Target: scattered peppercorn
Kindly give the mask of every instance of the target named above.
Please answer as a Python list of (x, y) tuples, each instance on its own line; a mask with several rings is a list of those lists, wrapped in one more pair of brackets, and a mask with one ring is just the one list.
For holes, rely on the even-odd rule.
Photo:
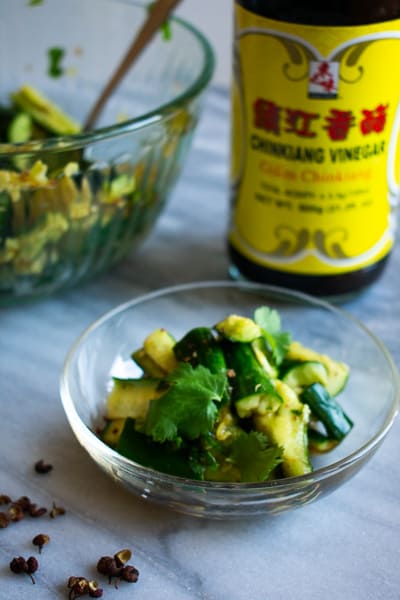
[[(109, 583), (111, 583), (113, 577), (117, 578), (126, 582), (133, 583), (137, 581), (139, 576), (139, 571), (132, 565), (126, 565), (126, 562), (130, 559), (132, 554), (130, 550), (125, 549), (116, 553), (113, 557), (109, 556), (104, 556), (99, 559), (97, 565), (98, 572), (108, 577)], [(118, 588), (117, 581), (114, 585)]]
[(20, 504), (16, 503), (12, 503), (8, 509), (8, 516), (10, 521), (15, 522), (22, 520), (24, 517), (24, 512)]
[(139, 575), (139, 571), (132, 565), (127, 565), (123, 567), (121, 574), (121, 579), (125, 581), (130, 583), (134, 583), (137, 582)]
[(124, 566), (130, 559), (132, 555), (131, 551), (128, 549), (124, 549), (119, 551), (114, 555), (114, 556), (117, 566)]
[(39, 552), (40, 554), (42, 550), (42, 549), (45, 544), (49, 543), (50, 539), (49, 535), (43, 534), (37, 534), (32, 540), (32, 544), (36, 546), (38, 546)]
[(52, 518), (56, 518), (57, 516), (61, 516), (65, 514), (66, 510), (62, 507), (56, 506), (56, 505), (53, 501), (53, 507), (51, 511), (50, 512), (50, 517)]
[[(123, 549), (111, 556), (102, 556), (97, 563), (97, 569), (99, 573), (108, 576), (110, 584), (115, 577), (120, 581), (134, 583), (138, 580), (139, 572), (133, 565), (126, 564), (130, 559), (132, 554), (129, 549)], [(0, 497), (0, 505), (10, 505), (6, 512), (0, 512), (0, 528), (6, 528), (10, 523), (22, 520), (27, 512), (31, 517), (38, 517), (48, 512), (46, 508), (37, 506), (26, 496), (22, 496), (15, 501), (3, 493)], [(86, 595), (93, 598), (99, 598), (103, 596), (103, 591), (95, 580), (89, 580), (84, 577), (77, 577), (73, 576), (68, 579), (67, 585), (69, 589), (69, 600), (75, 600), (80, 597)], [(16, 574), (27, 574), (35, 585), (34, 573), (38, 570), (39, 564), (36, 558), (31, 556), (27, 559), (19, 555), (10, 562), (10, 570)], [(43, 546), (50, 542), (50, 537), (46, 534), (41, 533), (36, 535), (32, 540), (32, 544), (38, 547), (39, 553), (41, 553)], [(65, 514), (65, 508), (56, 505), (53, 501), (53, 506), (50, 512), (50, 517), (54, 518)], [(39, 461), (35, 466), (39, 466), (40, 472), (48, 472), (50, 465), (44, 465), (43, 461)], [(115, 588), (119, 587), (116, 581)]]
[(44, 507), (37, 507), (37, 505), (35, 504), (31, 504), (29, 508), (29, 515), (32, 517), (37, 518), (42, 516), (47, 513), (47, 509)]
[(14, 557), (10, 563), (10, 568), (13, 573), (18, 574), (23, 573), (26, 571), (27, 565), (26, 560), (21, 556), (17, 557)]
[(89, 596), (94, 598), (98, 598), (102, 596), (103, 594), (103, 589), (99, 587), (98, 583), (94, 580), (89, 580), (88, 585)]
[(10, 520), (8, 516), (5, 512), (0, 512), (0, 528), (5, 528), (9, 526)]
[(83, 577), (70, 576), (67, 583), (68, 588), (70, 588), (69, 599), (73, 600), (86, 594), (88, 590), (88, 583), (87, 579)]
[(24, 512), (29, 512), (30, 509), (32, 505), (30, 498), (26, 496), (22, 496), (16, 500), (14, 504), (18, 504)]
[(14, 523), (20, 521), (28, 514), (32, 517), (39, 517), (43, 515), (47, 512), (47, 509), (43, 507), (39, 507), (35, 504), (31, 502), (30, 498), (26, 496), (22, 496), (14, 501), (7, 495), (0, 495), (0, 505), (9, 505), (6, 511), (0, 512), (0, 528), (6, 528), (10, 523)]
[(112, 557), (108, 556), (104, 556), (99, 559), (97, 566), (97, 571), (103, 575), (108, 576), (109, 582), (110, 584), (113, 577), (120, 577), (122, 570), (122, 566), (118, 566), (116, 560)]
[(93, 580), (88, 581), (85, 577), (80, 577), (72, 576), (68, 578), (67, 586), (70, 590), (69, 595), (69, 600), (74, 600), (85, 595), (89, 595), (90, 597), (97, 598), (101, 597), (103, 595), (103, 591), (98, 585), (97, 581)]
[(36, 472), (40, 474), (46, 474), (50, 472), (53, 468), (52, 464), (46, 463), (42, 460), (44, 459), (41, 459), (35, 463), (34, 467)]
[(33, 575), (37, 570), (39, 565), (37, 559), (31, 555), (27, 560), (21, 556), (13, 558), (13, 559), (10, 563), (10, 569), (13, 573), (18, 574), (25, 574), (29, 575), (31, 579), (33, 584), (35, 584), (35, 580)]
[(38, 560), (33, 556), (30, 556), (27, 560), (27, 565), (28, 567), (27, 572), (31, 577), (32, 581), (34, 582), (33, 576), (32, 576), (37, 570), (39, 566)]

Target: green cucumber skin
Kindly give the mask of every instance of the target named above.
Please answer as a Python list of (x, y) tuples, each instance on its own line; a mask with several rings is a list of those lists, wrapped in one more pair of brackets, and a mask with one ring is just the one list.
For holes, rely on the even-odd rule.
[(242, 342), (232, 342), (224, 340), (222, 344), (226, 362), (230, 369), (234, 372), (234, 376), (231, 381), (232, 385), (232, 398), (235, 402), (252, 395), (265, 392), (270, 393), (275, 391), (271, 380), (259, 363), (255, 356), (250, 342), (246, 343)]
[(304, 390), (301, 396), (301, 400), (310, 406), (311, 410), (316, 417), (322, 422), (326, 429), (329, 436), (336, 440), (340, 441), (349, 433), (353, 426), (353, 422), (346, 414), (335, 398), (329, 395), (327, 391), (321, 384), (315, 383)]
[(321, 383), (325, 388), (328, 378), (328, 374), (324, 365), (318, 361), (306, 361), (302, 362), (296, 362), (286, 368), (285, 372), (280, 378), (294, 389), (307, 387), (315, 383)]
[(157, 365), (154, 362), (144, 351), (143, 348), (141, 348), (131, 353), (132, 360), (142, 369), (145, 375), (153, 378), (157, 378), (161, 379), (165, 374), (163, 370)]
[(208, 368), (211, 372), (215, 374), (226, 371), (226, 363), (224, 354), (220, 346), (214, 336), (210, 328), (204, 327), (199, 327), (191, 330), (180, 340), (174, 345), (174, 352), (178, 361), (183, 362), (188, 362), (194, 367), (201, 365)]
[(173, 449), (164, 444), (155, 443), (151, 438), (135, 429), (135, 419), (127, 418), (123, 429), (116, 446), (117, 452), (141, 465), (169, 474), (192, 479), (199, 479), (198, 474), (191, 468), (188, 453), (182, 449)]
[(3, 246), (7, 237), (11, 237), (12, 233), (12, 223), (13, 213), (12, 202), (9, 196), (6, 192), (2, 191), (0, 194), (0, 247)]

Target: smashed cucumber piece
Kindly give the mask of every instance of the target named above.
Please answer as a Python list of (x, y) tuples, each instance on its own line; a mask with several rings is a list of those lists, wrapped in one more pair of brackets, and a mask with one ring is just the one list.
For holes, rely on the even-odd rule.
[(326, 369), (327, 373), (327, 380), (324, 385), (328, 391), (330, 395), (335, 396), (339, 394), (344, 388), (347, 382), (349, 375), (349, 368), (347, 364), (333, 359), (325, 354), (316, 352), (314, 350), (303, 345), (297, 341), (293, 341), (290, 345), (286, 357), (287, 360), (301, 362), (314, 361), (322, 363)]
[(281, 380), (299, 393), (306, 387), (314, 383), (320, 383), (325, 386), (328, 384), (328, 373), (326, 368), (320, 361), (311, 361), (297, 362), (288, 367)]
[(174, 448), (173, 445), (160, 444), (156, 442), (136, 429), (135, 419), (127, 418), (116, 445), (116, 450), (122, 455), (141, 465), (166, 473), (177, 476), (193, 479), (200, 479), (199, 472), (191, 465), (190, 456), (187, 449)]
[(161, 328), (148, 335), (144, 341), (143, 349), (147, 356), (161, 369), (166, 373), (173, 371), (178, 366), (178, 362), (176, 358), (173, 350), (175, 343), (175, 339), (168, 331), (163, 328)]
[(12, 120), (8, 128), (8, 139), (10, 143), (22, 143), (27, 141), (32, 138), (33, 126), (32, 119), (29, 114), (25, 112), (21, 112), (16, 115)]
[(252, 319), (236, 315), (230, 315), (215, 325), (215, 330), (225, 338), (234, 342), (251, 342), (261, 336), (261, 332), (260, 328)]
[(309, 405), (313, 413), (322, 423), (331, 437), (336, 440), (342, 440), (351, 430), (353, 426), (353, 422), (347, 415), (334, 397), (330, 396), (329, 392), (321, 384), (315, 383), (305, 389), (301, 396), (303, 401)]
[(42, 94), (36, 89), (29, 85), (25, 85), (11, 95), (11, 99), (18, 108), (29, 116), (51, 134), (56, 135), (71, 135), (79, 133), (82, 130), (80, 124), (68, 115), (57, 105)]

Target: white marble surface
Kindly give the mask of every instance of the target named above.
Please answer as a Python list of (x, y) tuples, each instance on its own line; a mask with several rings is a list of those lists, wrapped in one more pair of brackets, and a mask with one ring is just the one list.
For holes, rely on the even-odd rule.
[[(106, 310), (141, 293), (175, 283), (197, 280), (227, 278), (227, 260), (224, 241), (226, 224), (227, 198), (229, 106), (227, 94), (212, 88), (185, 170), (164, 215), (139, 253), (124, 260), (114, 271), (74, 290), (28, 305), (0, 310), (0, 457), (0, 492), (15, 498), (25, 494), (38, 504), (50, 507), (53, 501), (65, 507), (68, 513), (57, 519), (28, 519), (0, 531), (0, 600), (46, 600), (67, 598), (66, 578), (71, 575), (96, 576), (95, 565), (98, 557), (129, 546), (134, 552), (132, 560), (141, 573), (137, 585), (121, 584), (118, 590), (107, 585), (103, 598), (161, 600), (285, 600), (333, 598), (337, 600), (398, 600), (400, 596), (400, 466), (400, 419), (396, 422), (385, 443), (360, 474), (334, 494), (307, 507), (275, 518), (232, 522), (198, 520), (166, 512), (128, 494), (100, 471), (77, 443), (63, 413), (58, 390), (60, 372), (67, 349), (82, 330)], [(385, 342), (398, 365), (400, 361), (400, 249), (399, 244), (381, 281), (344, 307), (361, 319)], [(27, 577), (13, 575), (7, 567), (12, 556), (36, 554), (30, 540), (40, 531), (51, 535), (51, 543), (43, 549), (35, 587)], [(44, 477), (33, 472), (33, 463), (41, 457), (55, 466), (52, 472)]]
[(193, 24), (206, 35), (213, 47), (216, 55), (216, 66), (213, 80), (215, 84), (222, 85), (229, 85), (231, 78), (232, 46), (233, 22), (233, 4), (232, 0), (182, 0), (177, 6), (175, 13), (178, 16), (187, 20)]

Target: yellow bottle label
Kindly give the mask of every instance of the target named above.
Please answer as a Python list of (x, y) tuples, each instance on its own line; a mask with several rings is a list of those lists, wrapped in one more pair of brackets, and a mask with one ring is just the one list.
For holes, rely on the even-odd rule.
[(318, 27), (279, 22), (255, 15), (236, 4), (235, 13), (232, 155), (232, 202), (229, 238), (234, 247), (249, 259), (261, 265), (290, 273), (324, 275), (355, 271), (372, 264), (383, 258), (393, 246), (394, 228), (393, 208), (398, 197), (400, 156), (397, 146), (400, 123), (400, 20), (357, 27)]

